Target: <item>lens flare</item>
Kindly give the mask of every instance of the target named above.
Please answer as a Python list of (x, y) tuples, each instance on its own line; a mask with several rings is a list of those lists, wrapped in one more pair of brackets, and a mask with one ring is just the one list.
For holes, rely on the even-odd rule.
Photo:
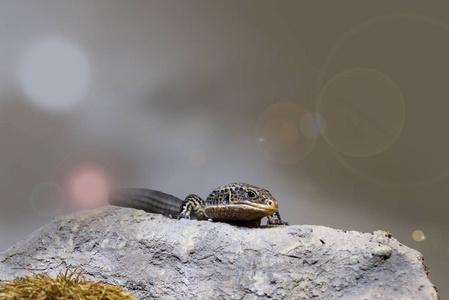
[(327, 84), (322, 91), (318, 101), (317, 109), (326, 121), (326, 131), (324, 135), (325, 140), (338, 151), (347, 155), (357, 157), (366, 157), (378, 154), (389, 148), (395, 141), (403, 128), (405, 120), (405, 108), (402, 94), (393, 81), (384, 74), (374, 69), (362, 68), (354, 68), (342, 72), (333, 77)]
[(322, 135), (325, 131), (326, 127), (326, 123), (324, 117), (319, 113), (309, 113), (305, 114), (300, 123), (300, 129), (304, 136), (305, 136), (310, 139), (316, 139)]
[(269, 159), (278, 163), (287, 164), (297, 163), (307, 156), (312, 150), (315, 144), (315, 140), (307, 137), (301, 130), (301, 120), (309, 113), (306, 109), (297, 104), (289, 102), (282, 102), (273, 105), (264, 110), (258, 119), (255, 130), (255, 137), (260, 151)]
[(341, 36), (333, 46), (327, 55), (323, 65), (320, 72), (320, 89), (325, 85), (325, 79), (330, 67), (331, 63), (334, 59), (337, 54), (341, 49), (350, 39), (368, 29), (372, 27), (383, 23), (400, 20), (408, 20), (417, 21), (429, 24), (437, 27), (445, 31), (445, 32), (449, 32), (449, 26), (445, 23), (437, 19), (421, 14), (414, 13), (410, 12), (403, 12), (399, 13), (393, 13), (377, 16), (373, 18), (366, 20), (361, 23), (357, 25)]
[(60, 38), (46, 38), (38, 41), (32, 45), (23, 53), (19, 67), (19, 78), (21, 86), (31, 102), (45, 109), (56, 111), (65, 110), (71, 107), (81, 100), (87, 90), (91, 76), (91, 69), (84, 51), (77, 45), (67, 40)]
[[(318, 88), (322, 91), (335, 73), (343, 70), (342, 65), (348, 68), (359, 67), (361, 62), (366, 66), (374, 66), (397, 81), (399, 88), (403, 84), (416, 87), (407, 91), (409, 95), (404, 95), (405, 103), (413, 98), (413, 94), (424, 92), (422, 99), (429, 97), (428, 101), (419, 106), (423, 111), (436, 110), (444, 111), (444, 107), (435, 106), (439, 98), (445, 98), (447, 87), (442, 80), (429, 80), (421, 86), (422, 78), (433, 72), (444, 74), (445, 66), (445, 53), (447, 53), (448, 43), (449, 24), (427, 15), (408, 12), (383, 14), (366, 20), (353, 27), (341, 36), (334, 44), (328, 53), (320, 70)], [(411, 161), (406, 167), (416, 170), (424, 169), (427, 171), (402, 172), (402, 165), (407, 162), (403, 161), (394, 166), (389, 165), (387, 161), (390, 154), (394, 155), (403, 149), (406, 139), (395, 145), (388, 146), (389, 136), (386, 140), (377, 142), (377, 146), (386, 145), (389, 153), (381, 153), (383, 148), (378, 147), (379, 153), (375, 152), (376, 148), (366, 149), (368, 145), (361, 145), (366, 148), (359, 151), (350, 145), (345, 153), (341, 148), (334, 147), (332, 153), (347, 166), (349, 170), (369, 181), (388, 187), (420, 187), (429, 185), (446, 178), (449, 174), (449, 168), (445, 164), (445, 149), (438, 144), (430, 145), (431, 139), (420, 140), (426, 131), (433, 132), (432, 126), (424, 120), (407, 123), (407, 132), (403, 136), (409, 138), (409, 129), (419, 127), (415, 124), (422, 124), (422, 131), (411, 141), (421, 144), (420, 149), (403, 156)], [(415, 69), (422, 69), (420, 61), (425, 61), (426, 65), (433, 66), (439, 64), (438, 68), (404, 77), (403, 65), (408, 65)], [(361, 121), (362, 128), (353, 130), (352, 134), (361, 142), (365, 129), (363, 123), (370, 122), (372, 127), (382, 130), (383, 125), (375, 118), (368, 121)], [(415, 32), (414, 36), (401, 39), (396, 45), (392, 39), (406, 32)], [(357, 152), (379, 162), (374, 169), (371, 164), (365, 164), (362, 155), (357, 156)], [(418, 40), (425, 40), (426, 49), (439, 49), (426, 51), (422, 47), (410, 48)], [(432, 155), (435, 160), (439, 159), (441, 163), (432, 165), (425, 159), (426, 155)], [(356, 117), (346, 121), (352, 123), (356, 129), (360, 122)], [(410, 118), (417, 117), (415, 109), (411, 101)], [(440, 120), (442, 113), (437, 113), (432, 120)], [(431, 136), (439, 136), (440, 132), (434, 132)], [(368, 51), (379, 46), (379, 51)], [(333, 141), (324, 135), (326, 142)], [(398, 53), (404, 53), (403, 57), (398, 57)], [(436, 153), (429, 149), (439, 149)], [(366, 139), (373, 137), (365, 134)], [(429, 150), (423, 149), (427, 144)], [(420, 60), (423, 56), (429, 59)], [(348, 154), (354, 151), (356, 155)], [(383, 162), (389, 167), (384, 167)], [(435, 143), (439, 142), (435, 137)]]
[(39, 215), (47, 217), (51, 217), (56, 215), (61, 212), (64, 206), (64, 201), (63, 192), (59, 185), (53, 182), (44, 182), (39, 184), (34, 187), (31, 193), (30, 202), (32, 209)]

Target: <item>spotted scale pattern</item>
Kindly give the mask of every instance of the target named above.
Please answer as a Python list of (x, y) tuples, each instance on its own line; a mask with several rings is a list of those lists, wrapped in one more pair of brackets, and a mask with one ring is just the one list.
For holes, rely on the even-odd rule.
[(244, 183), (233, 183), (216, 188), (212, 191), (204, 202), (199, 196), (192, 194), (186, 197), (182, 204), (178, 218), (189, 218), (192, 210), (198, 219), (202, 220), (207, 219), (215, 221), (221, 221), (246, 225), (260, 225), (260, 222), (263, 217), (268, 217), (267, 225), (287, 225), (281, 219), (278, 210), (278, 203), (268, 190)]

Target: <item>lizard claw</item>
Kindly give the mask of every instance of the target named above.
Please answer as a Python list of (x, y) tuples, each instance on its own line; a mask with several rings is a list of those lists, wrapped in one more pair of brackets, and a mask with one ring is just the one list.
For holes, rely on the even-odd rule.
[(283, 225), (288, 226), (289, 224), (288, 222), (280, 221), (269, 221), (268, 220), (267, 225), (275, 225), (273, 226)]
[(178, 220), (182, 218), (185, 219), (189, 219), (190, 221), (190, 215), (189, 215), (182, 213), (180, 215), (179, 213), (177, 220), (178, 218)]
[(273, 225), (277, 226), (280, 225), (284, 225), (288, 226), (289, 224), (286, 222), (282, 221), (280, 215), (278, 211), (272, 215), (266, 217), (268, 218), (267, 225)]

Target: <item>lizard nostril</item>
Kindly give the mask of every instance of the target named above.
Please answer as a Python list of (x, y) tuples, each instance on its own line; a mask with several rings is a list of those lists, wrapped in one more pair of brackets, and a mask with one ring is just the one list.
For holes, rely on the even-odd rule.
[(273, 201), (269, 200), (267, 203), (267, 205), (272, 206), (273, 205)]

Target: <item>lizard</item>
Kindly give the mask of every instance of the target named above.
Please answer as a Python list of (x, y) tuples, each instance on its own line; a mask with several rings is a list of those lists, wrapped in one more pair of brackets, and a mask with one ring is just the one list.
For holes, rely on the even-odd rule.
[(158, 213), (171, 217), (177, 214), (177, 219), (185, 218), (190, 220), (192, 211), (198, 220), (204, 220), (225, 222), (233, 224), (254, 227), (260, 226), (262, 217), (268, 217), (267, 225), (288, 225), (288, 223), (282, 221), (278, 210), (278, 203), (268, 190), (244, 183), (232, 183), (214, 189), (205, 200), (194, 194), (190, 194), (183, 200), (169, 194), (154, 190), (139, 188), (125, 188), (113, 190), (109, 196), (109, 203), (112, 205), (140, 209), (152, 213)]

